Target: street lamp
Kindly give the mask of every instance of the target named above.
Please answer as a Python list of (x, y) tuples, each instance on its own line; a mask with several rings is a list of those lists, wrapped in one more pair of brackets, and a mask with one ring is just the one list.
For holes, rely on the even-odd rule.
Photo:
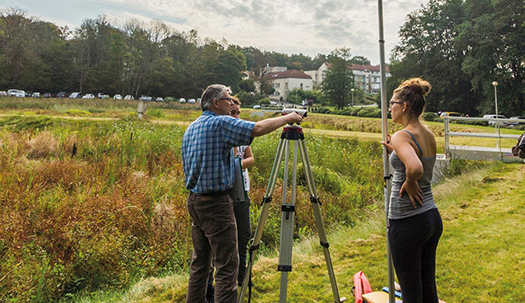
[(352, 108), (354, 105), (354, 88), (351, 89), (352, 97)]
[(500, 150), (500, 158), (501, 156), (501, 152), (500, 135), (500, 131), (499, 118), (498, 111), (497, 92), (497, 88), (498, 82), (494, 81), (493, 80), (492, 84), (494, 88), (495, 100), (495, 105), (496, 123), (496, 128), (498, 136), (498, 147)]

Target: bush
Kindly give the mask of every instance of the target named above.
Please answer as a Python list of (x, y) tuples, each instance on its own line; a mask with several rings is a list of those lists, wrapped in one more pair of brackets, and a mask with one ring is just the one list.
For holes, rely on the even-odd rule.
[(260, 99), (258, 102), (259, 105), (267, 105), (271, 104), (270, 99), (268, 98), (262, 98), (264, 99)]
[(454, 122), (458, 124), (473, 125), (487, 126), (488, 125), (487, 121), (477, 121), (459, 120), (455, 120)]
[(329, 114), (331, 113), (331, 110), (329, 108), (319, 107), (320, 108), (316, 108), (312, 109), (312, 112), (318, 113)]
[(381, 118), (381, 110), (377, 108), (363, 107), (365, 108), (361, 108), (357, 113), (357, 116), (360, 117), (366, 117)]
[(425, 112), (422, 117), (423, 119), (423, 120), (432, 122), (438, 120), (436, 119), (440, 119), (438, 115), (432, 112)]

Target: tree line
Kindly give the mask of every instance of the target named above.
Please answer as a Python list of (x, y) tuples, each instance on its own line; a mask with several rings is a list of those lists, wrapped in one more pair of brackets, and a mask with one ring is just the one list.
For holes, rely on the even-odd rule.
[[(254, 47), (244, 47), (228, 44), (227, 40), (219, 41), (199, 37), (197, 31), (179, 32), (160, 21), (144, 22), (133, 19), (119, 25), (105, 16), (84, 20), (80, 27), (74, 30), (28, 16), (26, 12), (18, 9), (5, 9), (0, 16), (0, 88), (16, 88), (36, 91), (56, 93), (60, 91), (101, 92), (109, 94), (120, 94), (185, 97), (198, 97), (206, 86), (212, 83), (222, 83), (231, 87), (234, 92), (244, 91), (249, 92), (254, 90), (253, 80), (243, 80), (243, 72), (252, 71), (254, 76), (258, 76), (261, 70), (267, 66), (284, 66), (289, 69), (306, 70), (316, 69), (329, 58), (321, 53), (314, 58), (302, 54), (290, 55), (274, 52), (262, 51)], [(271, 86), (263, 85), (265, 92), (271, 92)]]
[[(223, 83), (229, 86), (248, 103), (252, 103), (272, 92), (273, 88), (263, 81), (259, 93), (254, 95), (255, 87), (253, 80), (267, 66), (281, 66), (302, 71), (318, 69), (323, 62), (330, 62), (332, 67), (323, 83), (323, 89), (310, 94), (318, 99), (322, 98), (341, 108), (350, 102), (353, 85), (352, 74), (344, 67), (353, 63), (370, 64), (367, 58), (358, 56), (352, 57), (349, 49), (340, 48), (327, 55), (319, 54), (314, 58), (302, 54), (291, 55), (228, 44), (226, 40), (218, 41), (199, 37), (197, 31), (179, 32), (160, 21), (144, 22), (132, 19), (119, 24), (105, 16), (85, 20), (79, 28), (73, 30), (36, 19), (17, 9), (6, 9), (0, 14), (0, 88), (17, 88), (45, 92), (72, 91), (113, 93), (140, 95), (184, 97), (197, 97), (209, 83)], [(525, 115), (525, 40), (523, 35), (525, 23), (525, 2), (513, 0), (430, 0), (427, 4), (409, 14), (407, 20), (399, 30), (400, 42), (392, 51), (389, 66), (392, 77), (387, 81), (387, 100), (395, 87), (404, 79), (418, 76), (427, 79), (434, 86), (427, 100), (427, 111), (455, 111), (472, 116), (494, 112), (496, 87), (499, 111), (508, 116)], [(252, 78), (243, 81), (243, 71), (252, 71)], [(499, 84), (495, 87), (491, 84), (495, 81)]]

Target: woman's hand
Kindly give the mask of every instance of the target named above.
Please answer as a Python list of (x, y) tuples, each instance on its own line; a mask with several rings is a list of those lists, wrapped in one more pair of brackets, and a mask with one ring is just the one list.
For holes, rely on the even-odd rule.
[(423, 197), (422, 190), (421, 190), (417, 181), (409, 182), (411, 181), (405, 181), (402, 186), (399, 193), (399, 197), (401, 197), (405, 191), (409, 197), (410, 201), (415, 209), (417, 209), (416, 201), (420, 206), (423, 206)]
[(387, 139), (387, 141), (386, 142), (382, 141), (380, 142), (387, 150), (388, 154), (392, 153), (392, 152), (394, 148), (390, 143), (391, 139), (391, 137), (389, 133)]

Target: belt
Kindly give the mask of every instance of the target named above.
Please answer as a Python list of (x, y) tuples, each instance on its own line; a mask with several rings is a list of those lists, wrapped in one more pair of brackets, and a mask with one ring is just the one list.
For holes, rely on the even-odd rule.
[(223, 191), (214, 192), (200, 193), (195, 193), (195, 195), (200, 196), (208, 197), (217, 196), (221, 196), (226, 195), (230, 193), (230, 190), (227, 190)]

